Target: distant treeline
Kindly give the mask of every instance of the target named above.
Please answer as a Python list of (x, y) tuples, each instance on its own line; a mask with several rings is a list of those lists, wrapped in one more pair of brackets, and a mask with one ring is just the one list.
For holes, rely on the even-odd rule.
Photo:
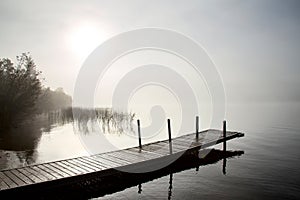
[(45, 89), (42, 85), (41, 78), (40, 79), (41, 71), (37, 70), (35, 63), (31, 56), (27, 52), (17, 57), (17, 62), (13, 63), (10, 59), (6, 58), (0, 59), (0, 129), (7, 128), (14, 126), (18, 126), (18, 124), (27, 121), (37, 114), (71, 106), (71, 97), (65, 94), (61, 88), (53, 91), (48, 88)]
[(45, 88), (47, 89), (42, 89), (42, 91), (36, 103), (37, 113), (45, 113), (51, 111), (58, 110), (64, 108), (71, 107), (72, 103), (72, 99), (70, 95), (65, 94), (62, 88), (59, 88), (54, 91), (49, 88)]

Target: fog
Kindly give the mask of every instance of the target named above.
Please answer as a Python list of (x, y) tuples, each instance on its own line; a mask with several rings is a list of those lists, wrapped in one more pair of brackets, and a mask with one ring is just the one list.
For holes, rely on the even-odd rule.
[(54, 3), (53, 1), (26, 1), (4, 0), (0, 2), (0, 24), (1, 28), (0, 41), (0, 57), (13, 58), (23, 52), (30, 51), (45, 79), (44, 84), (52, 88), (63, 87), (67, 94), (72, 95), (78, 73), (85, 59), (93, 49), (109, 38), (122, 32), (134, 29), (148, 27), (156, 27), (174, 30), (192, 38), (204, 47), (217, 67), (223, 80), (228, 103), (242, 102), (299, 101), (300, 97), (299, 88), (299, 52), (300, 44), (299, 1), (261, 1), (257, 0), (245, 1), (237, 1), (233, 0), (224, 2), (216, 1), (120, 1), (62, 1)]

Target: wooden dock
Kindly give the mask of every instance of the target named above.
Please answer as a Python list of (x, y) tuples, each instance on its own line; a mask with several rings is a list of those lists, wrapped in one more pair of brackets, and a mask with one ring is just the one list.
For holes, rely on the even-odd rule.
[(155, 170), (155, 167), (159, 167), (163, 164), (168, 164), (172, 162), (174, 158), (179, 157), (185, 152), (198, 150), (215, 145), (219, 143), (223, 143), (226, 150), (226, 141), (239, 137), (243, 137), (244, 133), (225, 131), (224, 135), (224, 131), (214, 130), (208, 130), (197, 133), (192, 133), (172, 139), (170, 143), (169, 140), (165, 140), (130, 148), (89, 156), (85, 156), (57, 161), (33, 165), (0, 171), (0, 196), (8, 192), (33, 190), (46, 188), (54, 186), (57, 187), (60, 185), (67, 184), (78, 181), (80, 179), (88, 179), (94, 176), (109, 176), (110, 174), (119, 170), (133, 172), (143, 172), (143, 170)]

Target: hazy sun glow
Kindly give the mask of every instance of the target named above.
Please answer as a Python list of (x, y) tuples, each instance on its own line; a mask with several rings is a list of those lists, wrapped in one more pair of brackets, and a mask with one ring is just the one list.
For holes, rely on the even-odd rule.
[(69, 44), (71, 49), (75, 54), (81, 58), (85, 58), (100, 44), (105, 40), (104, 32), (95, 26), (88, 24), (86, 25), (81, 25), (77, 27), (74, 28), (68, 35)]

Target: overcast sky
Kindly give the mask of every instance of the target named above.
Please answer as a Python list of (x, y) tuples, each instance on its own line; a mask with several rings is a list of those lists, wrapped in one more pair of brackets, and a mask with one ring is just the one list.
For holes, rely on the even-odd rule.
[[(14, 58), (23, 52), (30, 52), (46, 80), (44, 84), (53, 88), (62, 87), (67, 93), (72, 95), (78, 71), (87, 55), (102, 42), (116, 34), (129, 30), (146, 27), (158, 27), (171, 29), (182, 33), (192, 38), (203, 45), (217, 66), (224, 81), (228, 102), (243, 101), (300, 101), (300, 95), (299, 87), (300, 83), (299, 75), (300, 69), (300, 1), (280, 0), (254, 0), (202, 1), (198, 0), (190, 1), (153, 1), (147, 0), (91, 1), (63, 0), (59, 1), (43, 0), (32, 1), (0, 0), (0, 57)], [(88, 37), (88, 41), (83, 43), (83, 37)]]

